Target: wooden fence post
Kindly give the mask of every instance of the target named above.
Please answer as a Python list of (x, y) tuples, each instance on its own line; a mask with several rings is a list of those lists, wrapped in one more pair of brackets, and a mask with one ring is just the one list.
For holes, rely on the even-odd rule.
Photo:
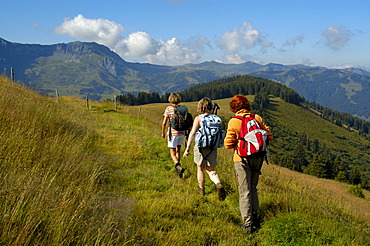
[(117, 112), (117, 98), (115, 94), (114, 97), (114, 102), (115, 108), (115, 112)]
[(58, 89), (55, 90), (56, 94), (57, 103), (59, 103), (59, 96)]
[(89, 112), (89, 99), (87, 95), (86, 98), (86, 108)]
[(10, 72), (11, 80), (14, 81), (14, 70), (12, 66), (10, 69)]

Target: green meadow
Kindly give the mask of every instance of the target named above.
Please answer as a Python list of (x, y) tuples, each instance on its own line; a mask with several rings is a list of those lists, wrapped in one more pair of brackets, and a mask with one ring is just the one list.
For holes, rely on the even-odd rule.
[[(349, 193), (350, 185), (331, 180), (321, 179), (284, 168), (273, 164), (264, 164), (259, 185), (262, 225), (259, 231), (248, 236), (239, 226), (238, 194), (232, 160), (232, 151), (219, 149), (217, 170), (227, 192), (226, 201), (218, 201), (216, 188), (206, 176), (206, 194), (203, 198), (197, 194), (196, 168), (191, 156), (182, 159), (182, 164), (186, 169), (183, 179), (179, 179), (174, 173), (174, 166), (171, 161), (166, 141), (160, 137), (162, 116), (166, 104), (152, 104), (140, 106), (119, 106), (117, 112), (111, 102), (91, 102), (87, 111), (84, 100), (62, 96), (58, 103), (55, 98), (42, 96), (1, 76), (0, 86), (0, 245), (370, 245), (370, 193), (364, 189), (365, 198), (359, 198)], [(299, 131), (307, 131), (304, 124), (308, 124), (312, 115), (274, 97), (274, 110), (269, 111), (274, 120), (280, 120), (282, 114), (289, 112), (289, 123), (298, 126)], [(228, 109), (229, 99), (216, 100), (221, 108), (218, 114), (227, 120), (233, 115)], [(197, 102), (185, 103), (194, 116)], [(334, 136), (338, 129), (331, 129), (333, 138), (328, 138), (327, 142), (342, 140)], [(348, 135), (347, 141), (352, 141), (352, 135)]]

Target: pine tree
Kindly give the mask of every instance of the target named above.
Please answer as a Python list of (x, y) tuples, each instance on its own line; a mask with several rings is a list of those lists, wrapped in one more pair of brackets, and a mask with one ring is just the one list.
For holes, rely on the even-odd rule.
[(304, 167), (307, 165), (306, 154), (303, 145), (304, 144), (298, 143), (295, 147), (293, 151), (293, 170), (300, 172), (302, 172)]
[(312, 162), (305, 168), (304, 172), (311, 175), (321, 178), (326, 178), (326, 161), (320, 153), (317, 153), (314, 158)]

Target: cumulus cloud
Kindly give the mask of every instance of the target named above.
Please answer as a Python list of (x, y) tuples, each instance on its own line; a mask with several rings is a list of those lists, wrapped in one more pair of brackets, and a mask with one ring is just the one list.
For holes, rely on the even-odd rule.
[(112, 21), (104, 19), (86, 19), (83, 15), (79, 14), (73, 19), (66, 18), (60, 26), (56, 27), (54, 31), (58, 34), (66, 34), (74, 38), (82, 40), (93, 41), (110, 47), (117, 43), (117, 42), (121, 37), (124, 28), (122, 25)]
[(245, 21), (244, 21), (242, 25), (239, 29), (240, 34), (242, 37), (242, 44), (243, 44), (250, 48), (250, 47), (254, 47), (260, 40), (260, 32), (256, 29), (253, 28), (252, 24)]
[[(231, 31), (225, 31), (223, 35), (216, 41), (218, 47), (223, 50), (227, 51), (230, 54), (224, 57), (231, 61), (235, 59), (235, 61), (240, 59), (240, 56), (235, 56), (244, 49), (248, 49), (253, 48), (259, 46), (261, 53), (265, 53), (268, 48), (273, 46), (272, 42), (263, 38), (259, 30), (255, 29), (251, 23), (244, 21), (240, 27), (235, 28)], [(235, 58), (239, 57), (238, 59)]]
[(148, 62), (152, 63), (172, 65), (179, 65), (189, 63), (197, 62), (199, 58), (199, 54), (197, 50), (192, 49), (183, 45), (180, 40), (176, 38), (173, 38), (167, 41), (160, 41), (159, 48), (155, 54), (149, 54), (145, 56)]
[(224, 58), (226, 63), (233, 64), (240, 64), (245, 62), (244, 59), (237, 54), (233, 54), (231, 55), (226, 55)]
[(121, 39), (114, 48), (123, 56), (141, 56), (153, 53), (157, 52), (156, 51), (157, 47), (156, 41), (151, 38), (150, 35), (144, 32), (139, 31), (139, 32), (132, 33), (126, 38)]
[(225, 49), (229, 52), (231, 53), (235, 53), (240, 49), (241, 45), (239, 32), (238, 31), (236, 27), (234, 30), (235, 31), (226, 31), (221, 37), (218, 41), (217, 44), (221, 49)]
[(326, 40), (326, 45), (332, 49), (337, 51), (344, 47), (348, 42), (353, 33), (345, 27), (343, 26), (330, 26), (324, 30), (322, 34)]
[(211, 44), (210, 40), (206, 37), (201, 35), (199, 35), (190, 38), (184, 42), (184, 45), (187, 47), (195, 49), (202, 50), (206, 47), (210, 47), (211, 49)]
[(146, 32), (137, 32), (135, 33), (131, 33), (127, 38), (123, 38), (116, 46), (114, 50), (123, 57), (140, 57), (143, 61), (156, 64), (169, 65), (181, 65), (187, 63), (191, 63), (198, 62), (199, 58), (200, 58), (199, 51), (202, 50), (204, 45), (208, 45), (209, 41), (205, 40), (202, 38), (192, 38), (184, 42), (176, 38), (172, 38), (166, 41), (152, 39)]
[(54, 29), (55, 33), (60, 34), (66, 34), (78, 40), (93, 41), (105, 45), (120, 55), (124, 59), (129, 57), (139, 61), (165, 65), (180, 65), (180, 64), (197, 62), (200, 57), (199, 53), (205, 46), (209, 46), (210, 42), (206, 37), (202, 36), (193, 37), (183, 42), (176, 38), (172, 38), (166, 41), (158, 39), (153, 39), (147, 32), (138, 31), (130, 34), (126, 37), (122, 36), (125, 29), (121, 24), (105, 19), (89, 19), (80, 14), (72, 19), (66, 18), (63, 23)]

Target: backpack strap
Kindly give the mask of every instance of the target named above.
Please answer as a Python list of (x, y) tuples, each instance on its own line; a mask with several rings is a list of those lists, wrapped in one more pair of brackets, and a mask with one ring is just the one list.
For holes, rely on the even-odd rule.
[(255, 118), (255, 113), (245, 113), (247, 114), (242, 115), (244, 116), (236, 115), (231, 118), (236, 118), (242, 120), (244, 119), (242, 118), (244, 118), (248, 115), (251, 117)]
[[(205, 114), (200, 114), (199, 116), (201, 120), (200, 128), (201, 127), (205, 128), (203, 129), (205, 130), (207, 126), (206, 125), (205, 117), (206, 117), (210, 114), (203, 115)], [(209, 136), (206, 134), (205, 133), (206, 141), (207, 143), (208, 141)]]
[[(172, 133), (171, 128), (172, 130), (171, 124), (171, 120), (172, 120), (170, 116), (169, 119), (169, 138), (170, 142), (172, 138)], [(174, 111), (174, 114), (177, 110), (177, 107), (179, 106), (175, 106), (171, 105), (173, 107)]]
[(235, 119), (243, 120), (243, 116), (234, 116), (231, 118), (237, 118)]

